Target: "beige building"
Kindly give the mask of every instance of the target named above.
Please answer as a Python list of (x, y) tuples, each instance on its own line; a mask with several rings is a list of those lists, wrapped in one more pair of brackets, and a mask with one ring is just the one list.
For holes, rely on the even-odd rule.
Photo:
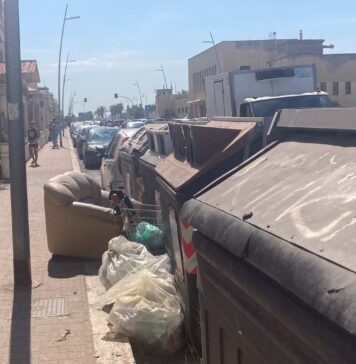
[(39, 130), (44, 131), (48, 130), (49, 125), (50, 121), (55, 118), (56, 114), (55, 104), (53, 94), (48, 91), (50, 90), (46, 87), (37, 87), (37, 89), (30, 91), (28, 97), (29, 101), (28, 106), (28, 119), (36, 121)]
[(156, 118), (165, 118), (169, 119), (176, 118), (184, 118), (187, 113), (188, 113), (189, 109), (189, 103), (190, 99), (187, 95), (183, 94), (173, 94), (173, 89), (160, 89), (156, 91)]
[(324, 54), (324, 49), (335, 47), (331, 45), (325, 45), (323, 39), (303, 39), (301, 33), (299, 39), (276, 39), (274, 35), (273, 39), (261, 40), (233, 41), (224, 41), (202, 52), (188, 60), (189, 84), (189, 92), (191, 96), (191, 102), (190, 113), (195, 117), (205, 116), (206, 112), (204, 84), (204, 77), (223, 72), (228, 72), (238, 69), (257, 69), (278, 66), (292, 65), (315, 64), (316, 68), (317, 87), (328, 92), (332, 100), (343, 106), (356, 106), (356, 54)]
[[(41, 136), (39, 140), (40, 145), (44, 144), (47, 140), (48, 127), (50, 122), (55, 116), (55, 102), (53, 96), (46, 87), (38, 87), (40, 79), (37, 62), (36, 60), (23, 60), (21, 64), (22, 71), (24, 118), (24, 129), (27, 130), (30, 120), (34, 120), (36, 123)], [(0, 156), (1, 170), (0, 177), (4, 179), (9, 179), (8, 150), (8, 132), (7, 109), (6, 71), (6, 66), (5, 62), (0, 62)], [(26, 152), (28, 155), (28, 148), (26, 147)]]

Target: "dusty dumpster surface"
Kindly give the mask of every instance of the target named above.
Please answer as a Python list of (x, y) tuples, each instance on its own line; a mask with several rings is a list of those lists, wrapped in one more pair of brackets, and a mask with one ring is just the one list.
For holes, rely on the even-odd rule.
[(172, 267), (184, 306), (185, 320), (187, 336), (195, 351), (200, 352), (200, 334), (198, 296), (196, 282), (196, 274), (197, 270), (195, 252), (191, 239), (192, 228), (179, 219), (179, 215), (182, 205), (201, 189), (233, 167), (237, 165), (263, 146), (265, 125), (263, 119), (249, 118), (232, 118), (221, 120), (214, 120), (204, 125), (198, 125), (183, 123), (173, 123), (169, 125), (173, 148), (173, 152), (156, 166), (158, 191), (157, 195), (161, 205), (163, 222), (165, 226), (167, 249), (172, 261)]
[(199, 231), (193, 235), (193, 239), (198, 251), (199, 291), (201, 308), (203, 353), (205, 362), (221, 363), (221, 357), (249, 362), (338, 362), (353, 363), (356, 356), (356, 223), (356, 180), (354, 156), (356, 152), (356, 109), (332, 109), (319, 114), (314, 110), (290, 110), (279, 113), (272, 126), (271, 133), (272, 144), (244, 164), (216, 182), (214, 187), (185, 204), (181, 216)]
[(130, 197), (142, 202), (145, 200), (145, 188), (142, 177), (139, 170), (139, 162), (140, 158), (149, 148), (149, 144), (147, 138), (147, 130), (158, 130), (167, 128), (167, 124), (148, 124), (137, 132), (126, 145), (121, 148), (119, 152), (119, 157), (123, 178), (124, 179), (125, 193)]
[(156, 173), (155, 169), (157, 165), (161, 163), (172, 150), (172, 143), (170, 137), (168, 125), (156, 127), (152, 124), (153, 127), (147, 126), (147, 132), (148, 150), (140, 157), (138, 162), (139, 168), (138, 174), (142, 177), (144, 189), (144, 200), (143, 202), (147, 204), (158, 205), (159, 201), (156, 200), (157, 190)]

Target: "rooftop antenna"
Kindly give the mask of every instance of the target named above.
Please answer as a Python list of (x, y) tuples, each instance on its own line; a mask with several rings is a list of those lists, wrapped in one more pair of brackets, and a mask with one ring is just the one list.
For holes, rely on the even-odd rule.
[(301, 30), (303, 29), (299, 30), (299, 40), (303, 40), (303, 30)]

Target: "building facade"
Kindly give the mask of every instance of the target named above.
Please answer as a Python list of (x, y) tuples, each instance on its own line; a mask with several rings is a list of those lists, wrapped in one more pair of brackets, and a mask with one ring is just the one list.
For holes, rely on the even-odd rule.
[(300, 33), (300, 39), (278, 39), (274, 38), (263, 40), (231, 41), (224, 41), (202, 52), (188, 60), (188, 67), (189, 91), (191, 98), (190, 112), (195, 117), (206, 116), (204, 77), (224, 72), (228, 72), (238, 69), (258, 69), (271, 67), (292, 65), (315, 64), (318, 89), (325, 90), (336, 104), (345, 107), (356, 106), (356, 54), (324, 54), (324, 50), (335, 46), (325, 44), (323, 39), (304, 39)]
[(167, 119), (178, 118), (184, 118), (189, 112), (189, 107), (190, 97), (186, 94), (173, 94), (173, 90), (171, 89), (160, 89), (156, 90), (156, 118), (163, 118)]

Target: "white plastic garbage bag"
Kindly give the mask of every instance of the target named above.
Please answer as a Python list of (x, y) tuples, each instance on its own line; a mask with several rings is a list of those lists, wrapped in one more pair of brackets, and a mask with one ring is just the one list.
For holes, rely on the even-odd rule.
[(173, 276), (169, 273), (157, 275), (146, 269), (143, 269), (136, 273), (128, 275), (119, 282), (112, 286), (106, 294), (106, 303), (108, 304), (115, 301), (114, 305), (109, 316), (109, 323), (110, 329), (114, 332), (138, 339), (144, 344), (155, 347), (156, 350), (168, 352), (174, 352), (182, 346), (181, 327), (183, 318), (179, 298), (174, 285)]
[(169, 270), (170, 264), (168, 255), (154, 256), (142, 245), (128, 240), (123, 236), (119, 236), (110, 240), (107, 251), (103, 254), (102, 260), (102, 264), (99, 271), (99, 279), (107, 290), (113, 285), (119, 281), (129, 273), (134, 273), (141, 269), (145, 268), (155, 273), (165, 272)]

